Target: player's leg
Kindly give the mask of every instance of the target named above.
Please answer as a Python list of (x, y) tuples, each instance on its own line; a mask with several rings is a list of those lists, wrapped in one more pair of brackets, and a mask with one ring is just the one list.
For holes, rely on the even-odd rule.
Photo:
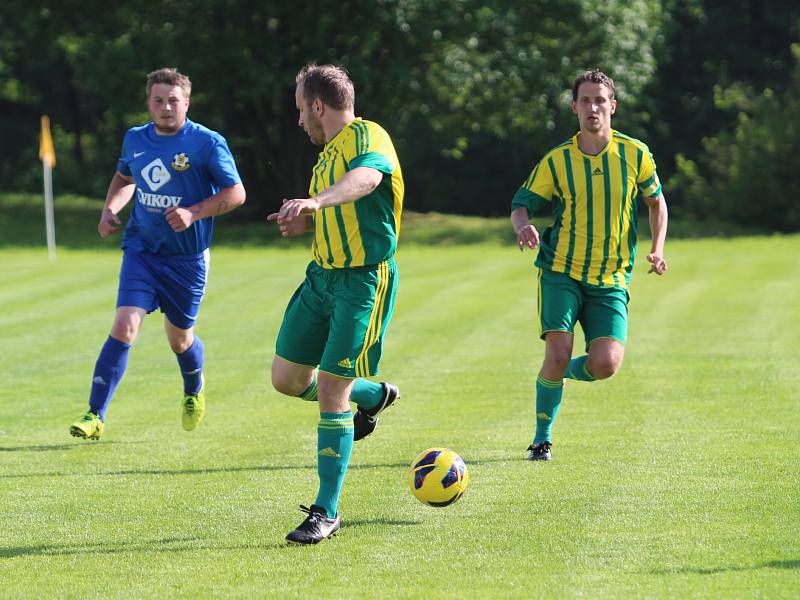
[(551, 331), (546, 333), (545, 341), (546, 345), (544, 360), (536, 381), (536, 426), (534, 438), (530, 448), (532, 460), (549, 460), (552, 441), (552, 428), (557, 416), (563, 396), (563, 375), (572, 353), (574, 337), (572, 333), (563, 331)]
[(188, 431), (194, 430), (203, 421), (205, 414), (205, 379), (203, 374), (204, 360), (204, 345), (200, 337), (195, 335), (192, 326), (187, 329), (176, 327), (165, 314), (164, 323), (165, 332), (170, 347), (175, 354), (182, 375), (184, 392), (181, 404), (181, 418), (183, 428)]
[(318, 365), (328, 338), (331, 306), (326, 299), (326, 291), (328, 274), (311, 262), (307, 270), (305, 280), (297, 289), (288, 303), (276, 342), (276, 348), (271, 370), (271, 381), (274, 388), (280, 393), (310, 401), (318, 401), (318, 382), (315, 367)]
[(565, 375), (568, 378), (585, 381), (601, 380), (612, 376), (620, 369), (624, 356), (624, 348), (627, 338), (627, 325), (629, 296), (627, 291), (614, 288), (600, 288), (589, 286), (583, 286), (583, 303), (579, 319), (585, 334), (587, 350), (586, 354), (572, 359)]
[(314, 544), (334, 534), (340, 527), (338, 504), (339, 497), (349, 463), (353, 442), (353, 424), (349, 401), (353, 380), (320, 371), (318, 392), (319, 398), (320, 418), (317, 430), (317, 453), (319, 484), (318, 494), (313, 505), (308, 510), (308, 517), (294, 530), (287, 535), (287, 541), (302, 544)]
[(171, 349), (176, 355), (184, 382), (184, 394), (196, 394), (201, 386), (201, 377), (204, 360), (204, 346), (202, 340), (194, 334), (193, 327), (186, 329), (176, 327), (165, 315), (164, 320), (164, 327), (167, 339)]
[(395, 402), (400, 395), (398, 387), (392, 383), (371, 381), (367, 378), (378, 374), (384, 338), (392, 317), (399, 278), (396, 264), (392, 259), (381, 263), (372, 269), (349, 272), (339, 278), (333, 288), (336, 300), (332, 318), (332, 326), (320, 369), (343, 377), (354, 378), (350, 399), (359, 407), (354, 417), (354, 440), (359, 440), (371, 434), (378, 425), (378, 415)]
[(586, 370), (591, 373), (595, 380), (599, 380), (609, 378), (618, 372), (622, 364), (624, 356), (624, 347), (622, 343), (615, 339), (607, 337), (601, 337), (593, 340), (590, 345), (587, 357), (586, 366)]
[(111, 332), (100, 351), (93, 374), (89, 397), (89, 410), (69, 427), (71, 435), (86, 439), (99, 439), (103, 432), (106, 413), (112, 397), (127, 367), (129, 351), (138, 333), (140, 325), (146, 313), (145, 309), (129, 306), (121, 306), (116, 309), (115, 317)]
[(300, 398), (309, 401), (318, 401), (318, 382), (316, 369), (311, 366), (294, 363), (276, 355), (273, 359), (271, 370), (271, 381), (274, 388), (279, 392), (286, 395)]
[(199, 314), (200, 305), (204, 296), (210, 264), (210, 253), (206, 251), (197, 257), (150, 257), (150, 269), (156, 279), (159, 305), (164, 315), (164, 327), (167, 339), (171, 349), (175, 353), (183, 381), (183, 396), (181, 402), (181, 418), (183, 428), (188, 431), (195, 429), (204, 419), (206, 408), (204, 368), (204, 345), (200, 337), (195, 334), (194, 326)]
[(557, 416), (563, 396), (563, 378), (571, 357), (574, 340), (574, 327), (580, 313), (581, 297), (577, 282), (565, 274), (540, 269), (538, 301), (540, 335), (545, 341), (545, 357), (536, 381), (536, 427), (533, 441), (528, 448), (530, 460), (551, 460), (552, 428)]
[(120, 272), (115, 317), (110, 334), (103, 346), (96, 362), (89, 398), (89, 411), (70, 426), (70, 433), (76, 437), (98, 439), (103, 432), (106, 413), (115, 390), (125, 371), (130, 348), (137, 336), (144, 316), (158, 307), (154, 280), (145, 261), (139, 253), (124, 251)]

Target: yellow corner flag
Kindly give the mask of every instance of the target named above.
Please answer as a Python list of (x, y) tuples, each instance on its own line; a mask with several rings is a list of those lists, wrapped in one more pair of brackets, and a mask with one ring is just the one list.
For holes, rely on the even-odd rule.
[(51, 168), (55, 166), (56, 160), (50, 128), (50, 121), (48, 116), (41, 116), (41, 131), (39, 155), (40, 159)]

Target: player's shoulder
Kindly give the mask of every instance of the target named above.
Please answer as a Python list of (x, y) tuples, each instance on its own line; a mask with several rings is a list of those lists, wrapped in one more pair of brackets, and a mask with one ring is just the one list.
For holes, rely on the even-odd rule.
[(206, 140), (217, 143), (225, 142), (224, 136), (218, 132), (207, 127), (201, 124), (187, 119), (185, 135), (193, 137), (202, 140)]
[(358, 117), (348, 125), (348, 127), (352, 135), (367, 135), (382, 139), (390, 139), (388, 132), (379, 124), (376, 122)]
[(629, 146), (633, 147), (646, 153), (650, 153), (650, 150), (646, 143), (641, 140), (612, 129), (612, 140), (623, 144)]
[(574, 145), (574, 137), (571, 137), (546, 151), (542, 157), (541, 162), (548, 160), (554, 157), (562, 154), (564, 150), (569, 148)]
[(150, 128), (152, 128), (152, 122), (150, 122), (145, 124), (131, 127), (128, 129), (125, 135), (126, 138), (132, 139), (140, 137), (147, 135)]
[(352, 148), (356, 154), (372, 151), (383, 151), (393, 147), (391, 139), (388, 133), (382, 126), (373, 121), (363, 119), (359, 117), (349, 123), (346, 127), (346, 135), (343, 142)]

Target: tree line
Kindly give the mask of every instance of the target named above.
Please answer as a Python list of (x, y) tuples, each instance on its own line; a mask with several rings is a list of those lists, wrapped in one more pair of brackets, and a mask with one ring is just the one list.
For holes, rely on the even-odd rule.
[(304, 196), (317, 151), (298, 127), (293, 93), (295, 72), (306, 62), (335, 62), (347, 68), (356, 85), (356, 113), (379, 122), (392, 134), (405, 172), (408, 209), (486, 215), (508, 214), (511, 196), (539, 157), (576, 130), (569, 89), (575, 76), (587, 68), (600, 67), (616, 80), (619, 105), (614, 127), (646, 141), (655, 155), (673, 213), (695, 219), (723, 219), (784, 231), (800, 230), (800, 208), (794, 199), (800, 188), (800, 175), (795, 154), (800, 83), (800, 6), (790, 0), (559, 0), (388, 0), (303, 2), (240, 0), (158, 1), (33, 3), (22, 0), (5, 0), (0, 7), (0, 177), (2, 191), (38, 191), (41, 175), (37, 160), (39, 115), (51, 116), (57, 155), (56, 190), (103, 197), (116, 163), (125, 129), (148, 121), (144, 91), (145, 74), (158, 67), (175, 66), (193, 80), (191, 118), (226, 135), (248, 188), (248, 214), (259, 216), (280, 204), (281, 198)]

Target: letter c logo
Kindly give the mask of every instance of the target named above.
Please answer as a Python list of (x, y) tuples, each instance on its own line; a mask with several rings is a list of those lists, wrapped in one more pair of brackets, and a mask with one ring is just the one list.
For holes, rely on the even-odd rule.
[(160, 158), (156, 158), (144, 167), (140, 172), (142, 177), (150, 189), (154, 192), (170, 181), (171, 177), (164, 164)]

